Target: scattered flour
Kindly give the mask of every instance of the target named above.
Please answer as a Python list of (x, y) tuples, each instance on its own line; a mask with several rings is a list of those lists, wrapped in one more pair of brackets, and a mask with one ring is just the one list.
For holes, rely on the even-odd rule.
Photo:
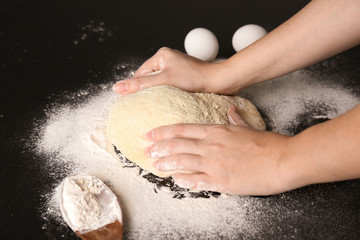
[[(87, 174), (97, 177), (106, 183), (117, 196), (123, 213), (124, 235), (125, 239), (201, 239), (219, 238), (232, 239), (254, 238), (267, 224), (259, 220), (261, 216), (261, 198), (232, 196), (223, 194), (218, 197), (174, 199), (165, 189), (155, 192), (154, 185), (138, 175), (138, 169), (132, 168), (124, 168), (118, 157), (110, 152), (104, 136), (107, 117), (110, 107), (116, 96), (111, 89), (112, 83), (102, 87), (97, 94), (93, 93), (87, 101), (74, 105), (62, 104), (53, 107), (46, 122), (42, 127), (40, 137), (36, 144), (38, 153), (47, 155), (46, 165), (71, 166), (62, 168), (49, 168), (51, 172), (47, 173), (52, 176), (78, 174)], [(242, 95), (248, 97), (267, 117), (268, 124), (272, 130), (285, 134), (291, 134), (288, 129), (289, 125), (296, 124), (297, 117), (307, 110), (308, 103), (319, 103), (328, 106), (322, 114), (329, 118), (333, 118), (358, 104), (359, 99), (350, 94), (348, 90), (338, 87), (328, 87), (315, 83), (313, 79), (309, 79), (303, 70), (272, 81), (243, 90)], [(59, 203), (59, 187), (50, 195), (44, 215), (45, 219), (50, 215), (57, 218), (60, 223), (65, 224), (60, 216)]]
[[(149, 239), (149, 236), (157, 236), (163, 238), (175, 236), (175, 235), (197, 239), (196, 234), (200, 235), (205, 238), (217, 235), (226, 236), (235, 236), (246, 231), (249, 235), (249, 227), (245, 217), (249, 210), (248, 205), (256, 200), (249, 197), (242, 198), (223, 195), (217, 198), (204, 199), (186, 198), (181, 200), (172, 198), (166, 190), (154, 193), (154, 185), (138, 175), (138, 169), (124, 168), (117, 156), (108, 152), (104, 135), (107, 114), (112, 102), (116, 96), (110, 89), (94, 97), (86, 104), (75, 108), (67, 106), (60, 107), (57, 114), (52, 115), (44, 128), (43, 136), (38, 143), (39, 150), (50, 154), (54, 157), (48, 160), (50, 165), (52, 161), (71, 163), (73, 167), (67, 174), (86, 174), (96, 176), (109, 185), (117, 196), (124, 216), (124, 233), (127, 239)], [(50, 199), (48, 212), (60, 214), (58, 209), (60, 194), (58, 189)]]
[(99, 42), (103, 42), (111, 38), (113, 34), (113, 32), (117, 30), (116, 28), (112, 27), (107, 27), (103, 21), (96, 20), (92, 19), (88, 24), (84, 25), (78, 25), (78, 30), (80, 31), (76, 34), (76, 38), (73, 41), (74, 45), (78, 45), (90, 38), (94, 38), (95, 39)]
[(352, 94), (350, 89), (346, 89), (339, 85), (331, 85), (322, 83), (312, 76), (306, 70), (302, 70), (284, 76), (277, 79), (256, 85), (242, 91), (241, 95), (252, 101), (268, 118), (267, 126), (273, 131), (288, 135), (295, 135), (291, 127), (299, 125), (300, 121), (322, 118), (326, 120), (331, 119), (346, 112), (360, 103), (360, 99)]

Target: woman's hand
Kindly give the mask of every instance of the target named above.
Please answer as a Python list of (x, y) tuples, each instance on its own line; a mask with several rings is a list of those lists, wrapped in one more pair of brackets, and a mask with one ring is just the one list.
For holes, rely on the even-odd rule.
[[(163, 85), (170, 85), (187, 91), (198, 92), (210, 92), (224, 94), (233, 94), (249, 86), (272, 79), (315, 63), (355, 46), (360, 43), (360, 30), (359, 17), (360, 1), (352, 0), (317, 0), (311, 2), (303, 9), (287, 21), (265, 36), (225, 61), (217, 64), (204, 62), (169, 48), (162, 48), (151, 58), (144, 63), (135, 74), (134, 78), (124, 80), (114, 84), (114, 91), (120, 94), (130, 94), (152, 86)], [(154, 72), (160, 72), (154, 75), (147, 75)]]
[(286, 148), (288, 137), (276, 133), (254, 130), (248, 127), (232, 106), (229, 110), (229, 122), (238, 126), (230, 125), (210, 125), (180, 124), (156, 128), (146, 134), (146, 138), (154, 143), (146, 150), (147, 156), (157, 159), (154, 163), (154, 167), (161, 171), (190, 171), (197, 172), (192, 174), (178, 173), (173, 176), (175, 183), (181, 187), (197, 190), (208, 190), (233, 194), (248, 195), (265, 195), (279, 193), (287, 190), (279, 170), (283, 153)]
[(360, 178), (360, 150), (359, 146), (360, 138), (360, 129), (358, 125), (360, 118), (360, 104), (348, 112), (336, 118), (309, 128), (294, 137), (288, 137), (277, 133), (254, 130), (248, 127), (237, 113), (234, 107), (230, 108), (228, 113), (230, 125), (210, 125), (180, 124), (156, 128), (145, 135), (147, 139), (154, 142), (146, 151), (149, 156), (156, 159), (154, 166), (161, 171), (193, 171), (193, 174), (178, 173), (173, 176), (175, 183), (182, 187), (197, 190), (208, 190), (241, 195), (267, 195), (283, 192), (311, 184)]
[[(229, 87), (230, 91), (225, 90), (226, 86), (225, 82), (221, 80), (226, 76), (218, 76), (221, 74), (220, 69), (221, 63), (213, 63), (205, 62), (175, 50), (164, 47), (159, 50), (156, 54), (145, 62), (135, 73), (133, 78), (123, 80), (116, 83), (113, 88), (115, 92), (124, 95), (133, 93), (153, 86), (164, 85), (173, 86), (191, 92), (214, 92), (226, 94), (235, 93), (234, 89)], [(224, 85), (221, 88), (220, 85)]]

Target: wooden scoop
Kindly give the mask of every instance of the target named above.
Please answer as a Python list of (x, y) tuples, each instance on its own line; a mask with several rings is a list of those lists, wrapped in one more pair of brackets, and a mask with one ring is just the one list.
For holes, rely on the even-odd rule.
[[(121, 209), (118, 203), (116, 195), (99, 179), (95, 177), (86, 175), (75, 175), (65, 178), (61, 187), (61, 194), (60, 207), (64, 220), (69, 226), (82, 240), (122, 240), (122, 235), (123, 231)], [(78, 222), (73, 213), (77, 211), (78, 202), (83, 201), (83, 199), (77, 200), (77, 196), (81, 196), (84, 194), (88, 194), (85, 203), (90, 198), (94, 201), (89, 203), (90, 204), (96, 203), (101, 205), (101, 213), (91, 222), (85, 226), (79, 226)], [(94, 181), (97, 192), (90, 193), (90, 192), (87, 186), (94, 186)], [(72, 185), (71, 190), (68, 186)], [(93, 229), (95, 225), (97, 229)]]

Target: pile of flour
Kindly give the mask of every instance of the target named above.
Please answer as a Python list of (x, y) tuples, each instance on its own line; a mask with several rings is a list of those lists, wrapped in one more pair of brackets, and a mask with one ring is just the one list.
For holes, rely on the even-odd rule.
[(117, 199), (113, 194), (110, 189), (107, 188), (101, 180), (93, 176), (81, 175), (75, 175), (67, 177), (62, 184), (61, 198), (62, 202), (61, 209), (64, 219), (74, 231), (76, 231), (82, 234), (90, 231), (99, 229), (117, 220), (122, 221), (121, 211)]
[[(154, 185), (138, 175), (138, 169), (132, 168), (125, 168), (117, 156), (111, 152), (105, 138), (105, 131), (108, 113), (112, 104), (116, 98), (116, 94), (112, 92), (112, 82), (101, 86), (95, 94), (91, 85), (86, 89), (82, 89), (82, 95), (92, 95), (77, 104), (56, 104), (49, 109), (46, 121), (41, 127), (39, 137), (36, 142), (36, 150), (38, 154), (47, 156), (45, 164), (49, 166), (49, 172), (44, 173), (57, 179), (61, 176), (75, 174), (88, 174), (99, 178), (109, 186), (117, 196), (123, 213), (124, 235), (126, 239), (150, 239), (155, 237), (159, 239), (172, 239), (177, 238), (198, 239), (219, 238), (234, 239), (255, 237), (266, 224), (261, 213), (263, 207), (261, 198), (231, 196), (223, 194), (216, 198), (192, 198), (176, 199), (164, 189), (154, 192)], [(241, 94), (247, 97), (266, 115), (272, 130), (289, 135), (288, 126), (296, 123), (297, 116), (305, 111), (309, 103), (323, 103), (330, 107), (321, 114), (330, 119), (348, 110), (359, 103), (359, 99), (355, 97), (347, 90), (337, 86), (329, 87), (317, 83), (307, 75), (305, 71), (300, 71), (267, 83), (261, 84), (245, 90)], [(59, 207), (59, 187), (45, 197), (48, 201), (43, 213), (43, 218), (55, 217), (60, 224), (65, 224), (61, 217)], [(137, 67), (127, 65), (125, 70), (130, 73)], [(72, 98), (76, 99), (79, 93), (74, 93)], [(54, 169), (54, 164), (60, 167)], [(287, 215), (286, 211), (280, 214)]]
[(69, 177), (64, 180), (62, 193), (63, 207), (64, 211), (62, 212), (68, 217), (68, 222), (74, 230), (79, 231), (83, 229), (96, 229), (102, 226), (95, 226), (95, 228), (91, 225), (95, 222), (97, 222), (102, 211), (102, 207), (99, 201), (96, 196), (98, 194), (103, 190), (93, 177), (89, 177), (83, 181)]

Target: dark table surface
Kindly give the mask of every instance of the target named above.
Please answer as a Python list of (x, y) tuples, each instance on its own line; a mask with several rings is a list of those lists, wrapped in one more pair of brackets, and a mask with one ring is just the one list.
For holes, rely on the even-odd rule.
[[(263, 26), (269, 31), (278, 26), (308, 3), (304, 0), (273, 0), (215, 1), (211, 0), (151, 1), (126, 0), (88, 1), (81, 0), (73, 1), (46, 1), (40, 0), (30, 1), (14, 0), (1, 4), (0, 11), (0, 194), (0, 239), (54, 239), (75, 236), (69, 231), (64, 235), (56, 227), (43, 229), (44, 222), (39, 211), (43, 203), (41, 195), (48, 191), (55, 178), (42, 172), (40, 161), (34, 161), (38, 156), (27, 147), (34, 126), (33, 121), (44, 117), (44, 108), (54, 100), (50, 96), (69, 91), (75, 91), (90, 83), (94, 85), (114, 80), (112, 66), (117, 62), (135, 61), (139, 64), (155, 53), (161, 46), (166, 46), (184, 51), (183, 41), (187, 32), (196, 27), (205, 27), (211, 30), (217, 35), (220, 45), (219, 57), (229, 57), (234, 53), (231, 44), (231, 38), (236, 29), (244, 24), (255, 23)], [(280, 195), (264, 198), (264, 204), (274, 205), (289, 204), (288, 211), (300, 210), (305, 212), (301, 217), (281, 220), (273, 216), (267, 227), (257, 238), (272, 239), (287, 239), (292, 236), (298, 239), (360, 239), (360, 181), (354, 180), (343, 182), (311, 186)], [(355, 95), (359, 96), (360, 82), (360, 48), (356, 47), (340, 55), (345, 59), (340, 63), (344, 73), (342, 81), (353, 89)], [(89, 24), (97, 32), (86, 29)], [(269, 209), (268, 215), (276, 214)]]

